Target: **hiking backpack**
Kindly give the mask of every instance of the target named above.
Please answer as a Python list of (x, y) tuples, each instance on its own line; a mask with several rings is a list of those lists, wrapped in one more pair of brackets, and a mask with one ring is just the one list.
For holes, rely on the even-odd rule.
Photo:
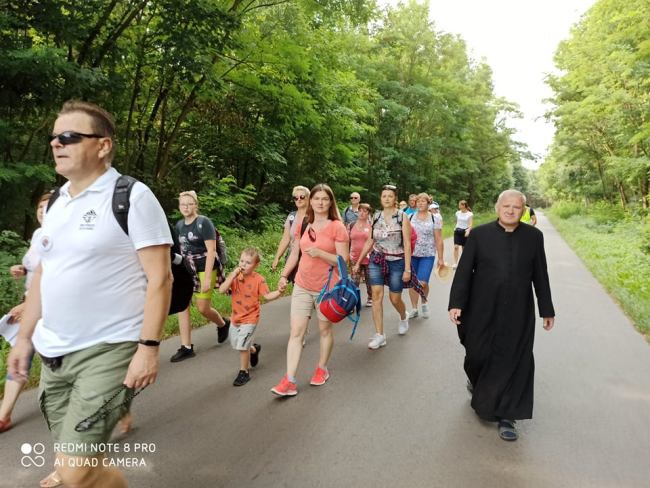
[[(180, 254), (180, 243), (175, 228), (169, 225), (173, 243), (170, 249), (171, 257), (171, 270), (173, 278), (169, 315), (177, 313), (184, 310), (189, 306), (193, 292), (194, 282), (192, 276), (186, 266), (184, 258)], [(128, 215), (130, 207), (130, 196), (132, 188), (139, 180), (127, 175), (122, 175), (116, 180), (112, 198), (112, 211), (117, 222), (126, 235), (129, 236), (128, 223)], [(46, 211), (50, 209), (60, 195), (60, 188), (56, 187), (53, 191), (47, 205)]]
[[(216, 236), (216, 252), (218, 261), (221, 263), (223, 270), (228, 262), (228, 256), (227, 247), (225, 241), (220, 233), (214, 225)], [(198, 219), (202, 219), (204, 217), (199, 215)]]
[[(349, 278), (345, 262), (341, 256), (337, 256), (337, 263), (340, 279), (330, 290), (330, 284), (333, 274), (334, 266), (330, 268), (328, 280), (321, 292), (317, 301), (320, 311), (331, 323), (337, 323), (347, 317), (354, 323), (350, 337), (350, 341), (353, 338), (360, 318), (361, 304), (360, 290), (353, 280)], [(356, 310), (356, 317), (351, 316)]]

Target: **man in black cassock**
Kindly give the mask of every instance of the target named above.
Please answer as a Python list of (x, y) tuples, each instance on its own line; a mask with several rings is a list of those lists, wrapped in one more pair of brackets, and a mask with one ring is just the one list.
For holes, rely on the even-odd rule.
[(457, 269), (451, 289), (448, 309), (451, 321), (457, 325), (460, 341), (466, 351), (464, 366), (468, 379), (468, 389), (473, 393), (471, 404), (479, 417), (485, 420), (499, 422), (499, 436), (505, 440), (516, 440), (518, 436), (514, 420), (532, 418), (533, 402), (534, 365), (533, 351), (535, 318), (531, 282), (534, 286), (544, 329), (549, 330), (553, 327), (555, 314), (552, 302), (542, 232), (530, 225), (519, 224), (526, 202), (525, 195), (515, 190), (506, 190), (500, 195), (495, 207), (498, 215), (497, 221), (475, 227), (469, 237)]

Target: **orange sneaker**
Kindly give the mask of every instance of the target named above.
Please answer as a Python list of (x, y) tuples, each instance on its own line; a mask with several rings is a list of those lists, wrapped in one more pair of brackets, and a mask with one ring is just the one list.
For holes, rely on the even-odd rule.
[(328, 371), (319, 367), (317, 367), (311, 379), (310, 384), (314, 386), (319, 386), (324, 384), (328, 380), (330, 375)]
[(286, 375), (282, 379), (279, 384), (272, 388), (271, 391), (275, 394), (281, 396), (294, 396), (298, 394), (296, 383), (291, 382)]

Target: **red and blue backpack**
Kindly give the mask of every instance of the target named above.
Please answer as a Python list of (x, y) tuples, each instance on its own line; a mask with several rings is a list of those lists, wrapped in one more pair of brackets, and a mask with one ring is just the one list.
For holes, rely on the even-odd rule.
[[(350, 338), (352, 339), (356, 331), (360, 317), (361, 303), (360, 290), (353, 280), (349, 278), (345, 262), (341, 256), (337, 256), (337, 262), (340, 279), (330, 290), (330, 284), (333, 273), (334, 267), (330, 267), (329, 277), (318, 298), (319, 310), (327, 319), (333, 323), (337, 323), (347, 317), (354, 323)], [(356, 310), (356, 317), (352, 316)]]

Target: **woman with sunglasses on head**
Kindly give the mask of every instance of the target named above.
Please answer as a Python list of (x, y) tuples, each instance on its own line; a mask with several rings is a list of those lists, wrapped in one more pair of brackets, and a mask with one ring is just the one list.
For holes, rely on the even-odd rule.
[(456, 270), (462, 252), (472, 228), (473, 222), (473, 214), (466, 200), (461, 200), (458, 204), (459, 210), (455, 213), (457, 221), (454, 233), (454, 263), (452, 267)]
[(317, 312), (320, 334), (320, 354), (318, 364), (310, 382), (314, 387), (324, 384), (330, 376), (327, 368), (327, 364), (331, 355), (334, 340), (332, 324), (318, 309), (317, 300), (328, 279), (330, 268), (334, 268), (332, 279), (334, 283), (339, 279), (337, 269), (338, 255), (347, 261), (348, 255), (348, 235), (339, 213), (334, 195), (330, 187), (324, 184), (318, 184), (311, 190), (306, 215), (307, 226), (301, 237), (301, 227), (296, 227), (294, 243), (288, 260), (281, 274), (278, 286), (282, 291), (286, 286), (290, 272), (298, 266), (292, 295), (290, 316), (291, 328), (287, 349), (287, 373), (271, 391), (280, 396), (293, 396), (297, 394), (296, 375), (302, 351), (303, 338), (312, 313), (315, 307)]
[[(297, 210), (290, 212), (285, 221), (283, 235), (278, 246), (271, 268), (275, 271), (283, 254), (286, 252), (285, 263), (289, 256), (295, 237), (295, 230), (300, 227), (306, 214), (308, 204), (308, 200), (310, 192), (308, 188), (304, 186), (295, 186), (292, 191), (292, 197)], [(289, 276), (289, 281), (293, 282), (294, 272), (293, 276)]]
[[(398, 325), (398, 331), (400, 335), (406, 334), (409, 328), (408, 317), (406, 313), (406, 308), (401, 296), (404, 287), (414, 287), (422, 296), (422, 290), (417, 279), (413, 276), (411, 262), (411, 226), (409, 220), (404, 211), (397, 209), (398, 196), (396, 185), (384, 185), (381, 195), (381, 204), (383, 209), (375, 214), (372, 224), (372, 230), (361, 252), (363, 256), (371, 250), (369, 266), (370, 283), (372, 290), (372, 305), (373, 319), (376, 332), (369, 342), (368, 347), (374, 350), (386, 345), (386, 336), (384, 332), (383, 313), (383, 307), (384, 285), (389, 286), (389, 298), (400, 317)], [(353, 273), (359, 273), (360, 262), (353, 267)]]
[[(184, 191), (179, 196), (179, 210), (183, 217), (177, 222), (176, 227), (181, 246), (181, 251), (192, 271), (194, 279), (194, 296), (197, 308), (204, 317), (217, 325), (218, 343), (223, 343), (228, 337), (230, 321), (224, 318), (212, 307), (211, 298), (216, 283), (224, 280), (222, 263), (219, 262), (217, 255), (217, 232), (212, 222), (206, 217), (198, 214), (198, 198), (196, 192), (192, 191)], [(191, 322), (190, 311), (189, 307), (178, 314), (179, 327), (181, 338), (181, 346), (171, 358), (171, 362), (178, 362), (195, 356), (191, 339)]]

